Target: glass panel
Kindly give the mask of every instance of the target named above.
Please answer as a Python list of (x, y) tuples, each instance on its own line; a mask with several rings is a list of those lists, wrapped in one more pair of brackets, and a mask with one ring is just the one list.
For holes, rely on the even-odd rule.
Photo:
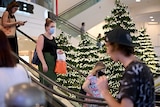
[(78, 5), (76, 5), (72, 7), (67, 11), (66, 11), (60, 15), (61, 17), (67, 20), (78, 14), (83, 11), (92, 6), (101, 0), (87, 0)]
[[(66, 33), (78, 39), (80, 39), (80, 34), (81, 34), (80, 30), (81, 29), (71, 23), (61, 18), (59, 18), (56, 23), (57, 24), (57, 28)], [(94, 37), (88, 33), (86, 33), (86, 38), (88, 38), (92, 41), (91, 42), (95, 44), (96, 43), (96, 39), (92, 38)]]
[(34, 2), (35, 3), (40, 5), (52, 11), (53, 11), (53, 5), (54, 7), (53, 0), (33, 0)]
[(53, 7), (54, 5), (52, 0), (26, 0), (26, 1), (34, 3), (42, 6), (43, 7), (44, 7), (52, 11), (55, 9)]

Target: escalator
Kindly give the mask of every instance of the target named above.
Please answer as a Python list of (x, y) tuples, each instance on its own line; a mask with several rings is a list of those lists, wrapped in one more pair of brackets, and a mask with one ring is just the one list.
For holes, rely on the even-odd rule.
[[(79, 40), (80, 40), (80, 34), (81, 36), (80, 28), (73, 24), (61, 17), (57, 17), (56, 24), (57, 24), (57, 28), (66, 33)], [(95, 36), (93, 36), (87, 32), (86, 32), (85, 36), (87, 40), (88, 38), (92, 43), (96, 44), (96, 38), (92, 38)]]
[[(18, 56), (16, 56), (20, 59), (20, 63), (24, 65), (30, 73), (32, 78), (32, 81), (38, 85), (43, 88), (46, 93), (46, 100), (52, 105), (49, 107), (82, 107), (82, 104), (86, 103), (89, 104), (103, 105), (107, 106), (106, 102), (101, 98), (96, 98), (88, 96), (83, 95), (74, 91), (68, 89), (64, 87), (53, 81), (47, 77), (33, 66), (26, 61), (22, 58)], [(52, 84), (54, 88), (52, 89), (45, 86), (39, 82), (39, 76), (43, 77), (43, 78), (51, 84)], [(154, 103), (158, 106), (160, 106), (160, 95), (158, 91), (160, 88), (158, 87), (156, 87), (156, 102)], [(20, 32), (29, 39), (35, 42), (35, 40), (24, 33), (22, 31), (18, 30)], [(67, 63), (67, 67), (71, 68), (72, 69), (76, 72), (78, 72), (78, 70), (74, 67), (68, 64)], [(87, 101), (82, 99), (85, 98), (86, 98), (94, 100), (95, 101)], [(70, 93), (68, 94), (62, 93), (64, 92)], [(85, 76), (82, 74), (78, 74), (83, 76)]]
[[(23, 64), (27, 69), (30, 73), (31, 75), (32, 81), (38, 85), (43, 88), (46, 93), (46, 99), (51, 105), (52, 103), (52, 107), (72, 107), (70, 106), (69, 106), (62, 102), (65, 100), (61, 100), (61, 101), (56, 97), (55, 96), (55, 95), (64, 98), (62, 99), (67, 99), (69, 101), (73, 101), (79, 103), (75, 106), (77, 107), (77, 105), (82, 106), (79, 104), (86, 103), (91, 104), (106, 105), (106, 103), (103, 103), (99, 102), (99, 103), (94, 101), (94, 102), (85, 101), (78, 98), (89, 98), (97, 100), (104, 100), (100, 98), (87, 97), (89, 96), (81, 95), (81, 94), (68, 89), (64, 87), (63, 87), (57, 83), (53, 81), (44, 75), (34, 67), (30, 64), (25, 61), (25, 60), (20, 57), (19, 57), (21, 64)], [(39, 82), (38, 76), (35, 76), (32, 72), (32, 71), (36, 72), (47, 81), (54, 86), (59, 87), (56, 89), (57, 88), (52, 89), (45, 86)], [(75, 96), (77, 97), (73, 98), (72, 98), (68, 96), (61, 94), (57, 92), (57, 89), (61, 90), (65, 92), (69, 92), (69, 93), (74, 95)], [(74, 107), (74, 105), (72, 106)]]
[[(104, 99), (99, 98), (95, 98), (87, 96), (81, 94), (68, 89), (64, 87), (63, 87), (57, 83), (53, 81), (44, 75), (39, 71), (32, 65), (30, 64), (22, 58), (18, 56), (16, 56), (20, 59), (21, 65), (22, 63), (25, 67), (29, 71), (32, 78), (32, 81), (38, 85), (43, 88), (46, 93), (46, 98), (47, 102), (49, 102), (52, 106), (50, 107), (81, 107), (82, 104), (85, 103), (91, 104), (106, 105), (106, 103), (101, 101)], [(43, 78), (51, 84), (52, 84), (54, 88), (52, 89), (45, 86), (39, 82), (39, 76), (43, 77)], [(23, 32), (18, 29), (17, 31), (35, 43), (36, 41), (32, 38), (27, 35)], [(85, 101), (81, 99), (83, 98), (87, 98), (97, 100), (102, 102)], [(76, 68), (68, 64), (68, 66), (69, 68), (74, 70), (77, 71)], [(65, 92), (69, 93), (69, 95), (64, 93), (67, 93)], [(79, 74), (82, 75), (84, 74)]]

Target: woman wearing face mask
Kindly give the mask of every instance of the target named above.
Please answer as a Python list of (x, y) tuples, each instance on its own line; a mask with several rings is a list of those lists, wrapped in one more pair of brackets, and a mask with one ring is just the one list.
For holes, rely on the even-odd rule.
[[(57, 45), (55, 41), (55, 38), (51, 35), (54, 34), (55, 28), (55, 24), (52, 19), (47, 18), (46, 20), (45, 27), (45, 31), (47, 31), (43, 34), (42, 34), (38, 37), (36, 51), (40, 60), (41, 63), (38, 66), (39, 70), (48, 77), (54, 81), (56, 80), (57, 76), (55, 72), (53, 72), (55, 69), (56, 62), (57, 56)], [(40, 82), (49, 87), (52, 88), (52, 85), (51, 85), (41, 77), (40, 78)]]

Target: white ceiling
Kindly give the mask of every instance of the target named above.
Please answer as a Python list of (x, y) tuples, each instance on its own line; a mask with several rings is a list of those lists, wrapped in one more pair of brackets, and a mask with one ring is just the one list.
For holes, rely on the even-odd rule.
[(129, 9), (131, 12), (131, 14), (134, 20), (138, 22), (149, 22), (152, 20), (148, 17), (152, 16), (153, 16), (153, 17), (156, 22), (160, 22), (160, 0), (141, 0), (141, 2), (136, 2), (136, 0), (121, 0), (122, 3), (126, 4), (129, 8)]
[(136, 0), (120, 0), (121, 2), (126, 4), (127, 5), (141, 5), (142, 3), (142, 5), (146, 3), (149, 4), (147, 3), (151, 3), (155, 2), (160, 1), (160, 0), (140, 0), (140, 2), (136, 2)]

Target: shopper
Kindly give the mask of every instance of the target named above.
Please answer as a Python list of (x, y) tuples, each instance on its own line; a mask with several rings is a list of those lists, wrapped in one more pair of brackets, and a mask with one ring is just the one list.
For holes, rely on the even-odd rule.
[(119, 93), (117, 96), (118, 101), (113, 98), (109, 91), (109, 88), (107, 78), (104, 76), (100, 77), (97, 83), (98, 87), (99, 90), (109, 106), (110, 107), (154, 107), (155, 95), (154, 83), (152, 74), (148, 66), (139, 60), (139, 58), (138, 60), (134, 54), (134, 47), (132, 43), (131, 37), (129, 32), (120, 27), (118, 27), (112, 30), (113, 31), (108, 32), (105, 38), (107, 50), (107, 54), (110, 56), (113, 61), (122, 63), (125, 68), (125, 70), (123, 73), (122, 79), (120, 82)]
[[(54, 34), (55, 30), (55, 25), (54, 21), (50, 20), (52, 19), (47, 18), (45, 24), (45, 31), (46, 31), (45, 33), (40, 35), (38, 38), (36, 50), (37, 53), (41, 63), (38, 66), (39, 70), (45, 75), (54, 81), (56, 81), (57, 76), (55, 72), (55, 68), (57, 56), (57, 44), (56, 44), (54, 36), (51, 35)], [(52, 88), (52, 85), (50, 84), (45, 80), (41, 77), (40, 78), (40, 82), (49, 87)]]
[(99, 33), (97, 37), (97, 45), (100, 50), (101, 47), (101, 33)]
[[(97, 85), (96, 84), (98, 78), (104, 75), (105, 75), (105, 70), (106, 68), (104, 64), (102, 64), (104, 63), (100, 61), (96, 63), (96, 64), (90, 73), (87, 77), (84, 83), (83, 84), (82, 89), (83, 87), (83, 89), (87, 94), (89, 96), (100, 98), (102, 98), (102, 96), (98, 89)], [(85, 104), (85, 107), (100, 107), (97, 105), (89, 104)], [(93, 101), (95, 100), (91, 100), (89, 101)], [(85, 99), (88, 100), (90, 99)]]
[(14, 52), (18, 55), (18, 47), (17, 38), (16, 31), (16, 27), (24, 25), (26, 22), (27, 21), (16, 21), (15, 15), (14, 15), (16, 11), (17, 11), (19, 7), (18, 2), (17, 2), (14, 0), (10, 3), (9, 3), (7, 7), (2, 16), (2, 22), (3, 30), (6, 34), (10, 44), (11, 48), (13, 51)]
[(9, 88), (10, 87), (17, 84), (26, 82), (30, 82), (31, 81), (30, 76), (29, 76), (27, 71), (26, 70), (22, 65), (18, 64), (16, 64), (16, 59), (13, 55), (12, 53), (11, 55), (11, 49), (7, 38), (4, 32), (0, 30), (0, 107), (5, 107), (5, 105), (4, 98), (5, 94)]
[(80, 30), (81, 34), (81, 40), (84, 40), (85, 38), (85, 23), (83, 22), (82, 21)]

